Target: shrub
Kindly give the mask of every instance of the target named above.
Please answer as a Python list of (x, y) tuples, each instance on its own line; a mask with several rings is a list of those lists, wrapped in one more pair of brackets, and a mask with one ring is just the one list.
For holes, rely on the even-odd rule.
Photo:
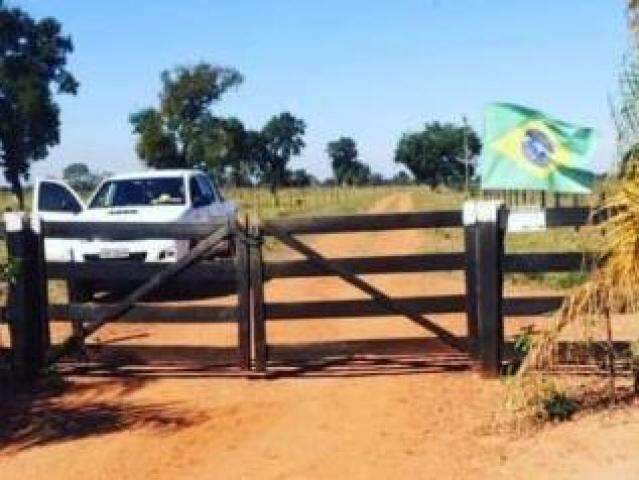
[(552, 421), (563, 421), (570, 420), (578, 408), (577, 402), (567, 396), (565, 392), (553, 391), (549, 393), (549, 397), (542, 400), (542, 406), (546, 418)]

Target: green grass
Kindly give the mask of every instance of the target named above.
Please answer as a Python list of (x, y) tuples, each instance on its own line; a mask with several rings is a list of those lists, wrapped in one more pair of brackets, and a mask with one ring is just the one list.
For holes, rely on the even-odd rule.
[(248, 215), (254, 219), (265, 220), (294, 215), (313, 215), (346, 214), (356, 213), (364, 210), (374, 202), (392, 192), (397, 191), (399, 187), (391, 187), (381, 186), (379, 187), (320, 187), (298, 188), (286, 188), (279, 191), (277, 197), (264, 188), (251, 188), (231, 189), (224, 192), (227, 197), (234, 200), (238, 205), (241, 215)]

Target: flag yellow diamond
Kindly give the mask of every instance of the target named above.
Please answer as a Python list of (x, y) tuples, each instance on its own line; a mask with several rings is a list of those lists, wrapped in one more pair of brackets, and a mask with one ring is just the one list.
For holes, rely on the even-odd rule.
[(538, 178), (545, 179), (560, 166), (570, 166), (571, 153), (562, 143), (560, 139), (545, 122), (536, 119), (527, 121), (508, 131), (493, 141), (491, 145), (494, 150)]

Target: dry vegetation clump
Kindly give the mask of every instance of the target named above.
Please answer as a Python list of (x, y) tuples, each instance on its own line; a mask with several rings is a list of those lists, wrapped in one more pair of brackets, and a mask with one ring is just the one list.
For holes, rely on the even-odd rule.
[[(624, 365), (637, 372), (639, 344), (620, 350), (614, 341), (611, 315), (618, 313), (634, 313), (639, 311), (639, 162), (632, 160), (626, 167), (622, 177), (609, 188), (602, 205), (594, 212), (593, 217), (604, 218), (598, 227), (602, 238), (601, 249), (597, 255), (595, 267), (587, 281), (575, 288), (556, 315), (552, 327), (534, 337), (534, 344), (523, 360), (516, 375), (508, 380), (504, 409), (507, 422), (519, 430), (523, 427), (538, 424), (545, 420), (562, 420), (570, 418), (578, 407), (601, 406), (603, 397), (610, 403), (616, 403), (618, 392), (616, 385), (619, 366)], [(569, 376), (558, 375), (557, 362), (593, 363), (598, 367), (594, 375), (578, 377), (577, 381)], [(569, 342), (565, 340), (567, 331), (571, 333)], [(635, 393), (639, 388), (639, 384), (635, 381)]]

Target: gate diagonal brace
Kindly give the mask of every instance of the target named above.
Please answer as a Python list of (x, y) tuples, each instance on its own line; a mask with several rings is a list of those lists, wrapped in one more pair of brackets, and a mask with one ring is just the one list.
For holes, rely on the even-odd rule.
[(462, 352), (467, 352), (468, 348), (466, 343), (443, 328), (415, 311), (400, 306), (390, 297), (382, 291), (359, 277), (346, 268), (332, 263), (318, 252), (294, 237), (287, 231), (272, 223), (267, 223), (263, 229), (280, 240), (284, 244), (306, 256), (311, 262), (323, 269), (336, 274), (345, 281), (366, 293), (389, 311), (406, 317), (436, 335), (446, 344)]
[(177, 261), (169, 265), (163, 270), (159, 272), (124, 298), (121, 302), (111, 306), (97, 310), (94, 318), (79, 332), (74, 334), (52, 351), (47, 360), (48, 365), (55, 362), (70, 351), (82, 345), (82, 341), (107, 323), (127, 313), (144, 297), (151, 293), (175, 276), (182, 272), (228, 236), (235, 228), (231, 229), (227, 224), (219, 228), (201, 241), (191, 250)]

